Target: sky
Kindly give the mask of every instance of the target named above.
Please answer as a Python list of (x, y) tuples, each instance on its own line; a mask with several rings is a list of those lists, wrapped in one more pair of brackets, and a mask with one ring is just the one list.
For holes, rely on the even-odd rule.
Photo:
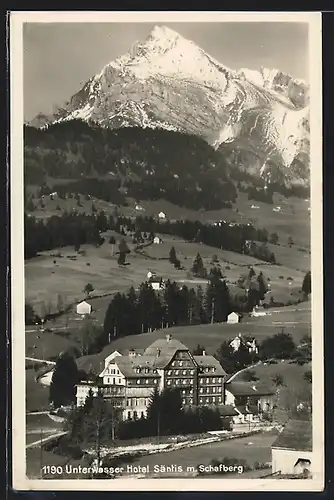
[[(145, 39), (156, 23), (30, 23), (24, 23), (23, 37), (24, 119), (29, 121), (40, 112), (48, 114), (53, 111), (55, 105), (61, 105), (80, 89), (88, 79), (97, 73), (109, 62), (128, 51), (134, 42)], [(183, 23), (163, 23), (168, 27), (194, 42), (223, 64), (233, 69), (248, 68), (258, 70), (261, 66), (280, 69), (294, 77), (308, 80), (308, 25), (304, 23), (253, 22)]]

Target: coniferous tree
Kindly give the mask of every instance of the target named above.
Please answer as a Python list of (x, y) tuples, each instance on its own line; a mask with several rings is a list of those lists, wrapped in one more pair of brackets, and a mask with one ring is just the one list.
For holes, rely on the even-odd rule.
[(79, 373), (75, 360), (67, 353), (62, 353), (58, 358), (54, 369), (49, 392), (49, 401), (57, 408), (63, 405), (67, 405), (75, 403), (76, 397), (76, 384), (78, 383)]
[(202, 258), (199, 253), (195, 257), (191, 270), (195, 276), (202, 277), (206, 277), (206, 270), (204, 266)]
[(268, 288), (263, 274), (262, 271), (261, 271), (257, 277), (258, 289), (259, 296), (259, 300), (264, 300), (266, 292), (268, 291)]
[(311, 273), (312, 272), (308, 271), (305, 276), (302, 285), (302, 292), (303, 292), (305, 297), (308, 298), (308, 296), (311, 292)]

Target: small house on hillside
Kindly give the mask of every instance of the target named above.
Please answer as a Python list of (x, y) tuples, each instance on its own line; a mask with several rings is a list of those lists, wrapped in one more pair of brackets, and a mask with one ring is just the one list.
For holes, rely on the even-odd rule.
[(160, 213), (159, 211), (158, 218), (162, 220), (166, 219), (166, 215), (165, 213), (161, 211)]
[(232, 381), (225, 384), (225, 405), (231, 405), (236, 409), (238, 414), (237, 417), (233, 418), (234, 423), (242, 424), (252, 421), (260, 421), (264, 413), (271, 414), (273, 410), (276, 389), (262, 382), (236, 382)]
[(149, 280), (155, 277), (156, 277), (156, 273), (153, 271), (148, 271), (147, 275), (147, 279)]
[(91, 314), (92, 310), (92, 306), (87, 302), (85, 301), (83, 301), (78, 304), (77, 305), (76, 310), (77, 314), (82, 315), (87, 315)]
[(227, 319), (227, 323), (232, 324), (239, 323), (241, 318), (240, 314), (239, 314), (235, 312), (231, 312), (228, 316)]
[(148, 280), (148, 283), (152, 286), (153, 290), (157, 290), (156, 291), (164, 289), (164, 281), (162, 278), (155, 276)]
[(287, 423), (274, 442), (272, 446), (272, 472), (281, 474), (308, 475), (312, 474), (312, 462), (313, 458), (312, 441), (312, 422), (308, 421), (291, 419)]
[(135, 204), (135, 210), (138, 211), (144, 211), (145, 210), (141, 205), (137, 204), (136, 206)]
[(159, 236), (155, 236), (153, 240), (154, 245), (155, 244), (159, 244), (163, 243), (163, 241)]

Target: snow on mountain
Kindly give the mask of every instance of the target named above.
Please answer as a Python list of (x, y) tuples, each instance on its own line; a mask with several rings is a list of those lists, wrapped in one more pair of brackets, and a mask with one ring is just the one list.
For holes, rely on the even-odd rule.
[(156, 26), (145, 40), (136, 42), (127, 53), (106, 65), (99, 74), (92, 77), (77, 94), (72, 97), (67, 105), (51, 118), (46, 119), (44, 123), (76, 119), (80, 119), (113, 128), (135, 126), (167, 129), (198, 135), (217, 148), (225, 144), (246, 152), (250, 170), (255, 170), (260, 175), (269, 170), (269, 163), (289, 177), (295, 170), (294, 163), (298, 158), (298, 178), (301, 171), (308, 171), (308, 85), (276, 69), (261, 68), (257, 70), (243, 68), (235, 72), (214, 59), (193, 42), (184, 38), (166, 26)]

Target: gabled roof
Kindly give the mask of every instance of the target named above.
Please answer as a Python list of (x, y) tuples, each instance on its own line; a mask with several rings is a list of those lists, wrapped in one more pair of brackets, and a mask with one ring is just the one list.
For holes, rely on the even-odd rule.
[(148, 346), (144, 352), (144, 355), (152, 355), (156, 356), (158, 348), (162, 354), (170, 354), (174, 355), (176, 351), (180, 350), (185, 351), (190, 351), (187, 347), (177, 339), (171, 338), (168, 341), (167, 338), (161, 338), (156, 340), (149, 346)]
[[(227, 374), (220, 364), (218, 360), (213, 356), (209, 355), (195, 355), (193, 356), (197, 364), (201, 367), (205, 368), (214, 367), (215, 371), (210, 373), (211, 377), (212, 375), (216, 376), (219, 375), (223, 376), (227, 375)], [(200, 376), (207, 376), (210, 374), (203, 372), (205, 373), (200, 373)]]
[(274, 442), (271, 448), (277, 448), (294, 450), (299, 451), (312, 451), (312, 422), (308, 420), (307, 421), (291, 419), (287, 423)]
[(233, 394), (235, 396), (261, 396), (272, 395), (276, 393), (276, 389), (273, 387), (266, 384), (262, 382), (227, 382), (226, 386), (226, 390)]
[[(125, 377), (144, 378), (158, 378), (159, 376), (157, 370), (160, 366), (155, 361), (159, 358), (155, 358), (152, 356), (144, 356), (123, 356), (115, 358), (115, 363), (118, 367), (121, 372)], [(140, 372), (137, 370), (140, 369)]]
[(216, 407), (222, 417), (234, 416), (238, 415), (237, 411), (235, 409), (232, 405), (220, 405)]

